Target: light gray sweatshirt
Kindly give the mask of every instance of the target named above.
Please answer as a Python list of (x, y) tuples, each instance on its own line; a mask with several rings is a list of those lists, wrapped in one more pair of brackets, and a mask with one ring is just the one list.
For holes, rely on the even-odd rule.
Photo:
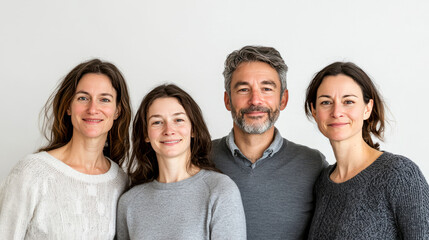
[(118, 207), (117, 226), (117, 239), (179, 239), (183, 240), (192, 239), (241, 239), (246, 240), (246, 228), (244, 212), (239, 191), (235, 183), (225, 175), (211, 171), (201, 170), (197, 174), (187, 179), (172, 183), (162, 183), (155, 181), (136, 186), (121, 196)]

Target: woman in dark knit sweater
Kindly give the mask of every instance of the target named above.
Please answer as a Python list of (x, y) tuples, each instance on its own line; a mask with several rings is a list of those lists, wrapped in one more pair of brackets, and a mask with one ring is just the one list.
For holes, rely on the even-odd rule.
[(381, 139), (384, 131), (384, 110), (382, 98), (371, 80), (364, 71), (352, 63), (336, 62), (326, 67), (316, 74), (307, 89), (305, 105), (306, 114), (314, 118), (321, 133), (329, 139), (336, 159), (336, 164), (330, 166), (322, 172), (315, 186), (316, 206), (309, 234), (309, 239), (429, 239), (429, 186), (417, 165), (406, 157), (379, 150), (379, 144), (372, 141), (371, 135)]

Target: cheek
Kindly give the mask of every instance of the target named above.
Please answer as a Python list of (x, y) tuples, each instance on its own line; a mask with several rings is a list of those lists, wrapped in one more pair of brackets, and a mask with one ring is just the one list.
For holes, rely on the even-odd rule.
[(71, 117), (82, 114), (83, 113), (85, 109), (84, 106), (76, 104), (72, 104), (70, 108), (67, 110), (67, 114), (71, 116)]
[(180, 131), (182, 136), (186, 136), (187, 138), (191, 138), (192, 132), (192, 128), (191, 126), (187, 126), (183, 128)]
[(328, 113), (323, 111), (322, 111), (318, 110), (320, 111), (315, 111), (315, 115), (313, 116), (316, 122), (317, 123), (319, 124), (326, 120), (328, 116)]
[(153, 129), (148, 129), (148, 133), (146, 138), (145, 139), (146, 142), (152, 142), (152, 140), (156, 138), (156, 136), (160, 135), (159, 134), (157, 130)]
[(103, 113), (104, 112), (106, 116), (113, 117), (115, 115), (116, 111), (116, 107), (107, 107), (103, 109)]
[(231, 102), (233, 106), (237, 107), (243, 105), (247, 102), (246, 96), (244, 95), (233, 95), (231, 98)]
[(350, 117), (356, 120), (361, 121), (362, 121), (363, 123), (365, 114), (364, 109), (357, 109), (354, 111), (350, 112)]

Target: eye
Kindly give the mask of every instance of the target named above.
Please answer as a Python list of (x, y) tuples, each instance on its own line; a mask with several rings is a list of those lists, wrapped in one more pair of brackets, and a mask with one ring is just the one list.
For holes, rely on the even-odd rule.
[(107, 98), (103, 98), (102, 97), (101, 102), (107, 102), (105, 103), (111, 102), (111, 100)]
[(322, 105), (329, 105), (332, 103), (329, 101), (323, 101), (319, 103)]
[(262, 88), (263, 91), (273, 91), (273, 89), (271, 88)]
[(160, 125), (163, 123), (160, 121), (154, 121), (150, 124), (156, 126), (156, 125)]
[(184, 122), (186, 120), (182, 119), (178, 118), (180, 119), (177, 119), (174, 121), (179, 122)]
[(351, 100), (346, 100), (344, 103), (348, 105), (351, 104), (353, 104), (355, 102)]
[(87, 101), (88, 99), (88, 98), (84, 96), (81, 96), (76, 99), (79, 101)]
[(238, 90), (238, 92), (242, 92), (243, 93), (251, 91), (247, 88), (242, 88)]

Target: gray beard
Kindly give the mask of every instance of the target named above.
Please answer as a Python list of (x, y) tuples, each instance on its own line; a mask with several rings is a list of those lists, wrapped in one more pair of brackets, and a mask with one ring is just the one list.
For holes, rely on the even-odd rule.
[[(241, 109), (239, 113), (237, 115), (235, 108), (234, 108), (231, 103), (231, 112), (234, 122), (240, 129), (249, 134), (261, 134), (265, 132), (273, 126), (278, 118), (280, 110), (276, 109), (275, 111), (271, 111), (269, 108), (258, 106), (249, 106), (251, 107), (245, 109)], [(244, 118), (244, 114), (248, 113), (253, 111), (259, 111), (268, 113), (268, 117), (263, 123), (259, 124), (247, 124)], [(262, 117), (254, 117), (254, 119), (260, 118)]]

